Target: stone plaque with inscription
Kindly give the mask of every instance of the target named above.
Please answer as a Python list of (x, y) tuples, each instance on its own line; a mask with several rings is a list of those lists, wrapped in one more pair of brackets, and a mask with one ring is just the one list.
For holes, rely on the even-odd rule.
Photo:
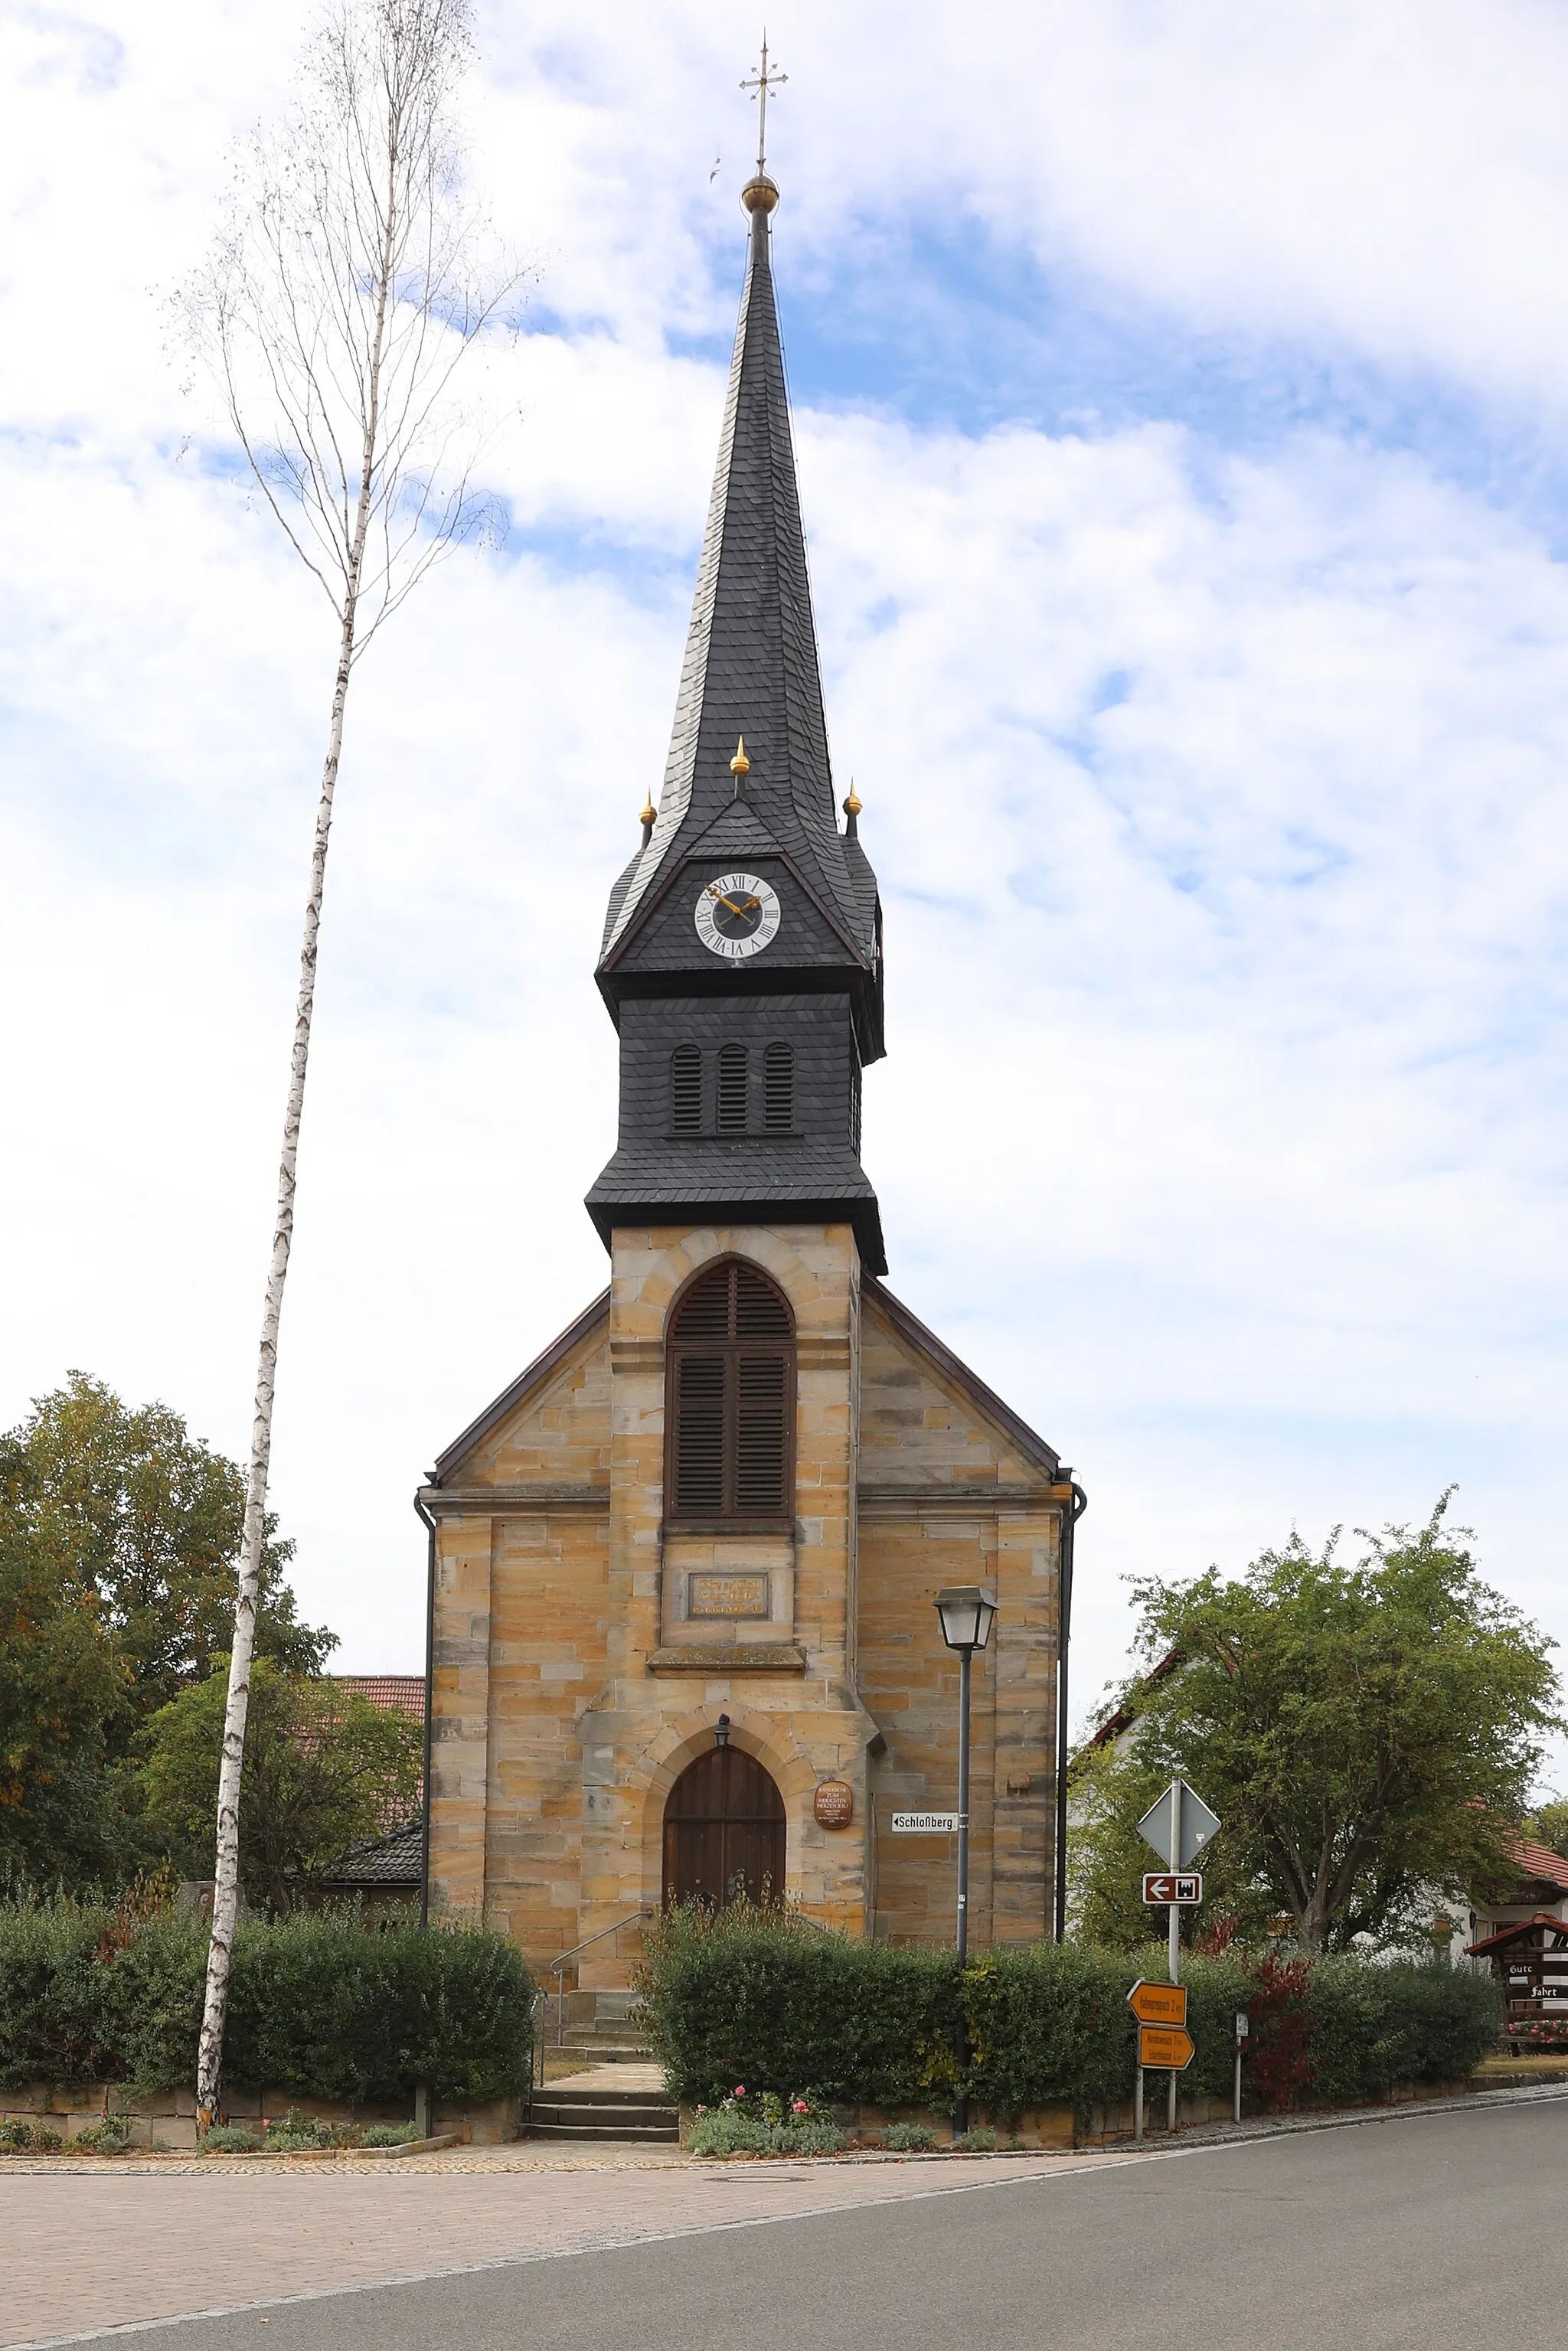
[(768, 1615), (768, 1579), (766, 1573), (697, 1572), (689, 1574), (687, 1592), (687, 1614), (690, 1618), (764, 1619)]

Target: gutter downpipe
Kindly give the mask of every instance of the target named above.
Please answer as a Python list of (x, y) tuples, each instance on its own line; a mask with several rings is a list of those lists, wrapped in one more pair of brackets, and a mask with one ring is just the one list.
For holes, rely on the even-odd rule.
[(1070, 1476), (1072, 1510), (1062, 1517), (1058, 1658), (1058, 1708), (1056, 1792), (1054, 1938), (1059, 1945), (1065, 1941), (1067, 1898), (1068, 1766), (1069, 1762), (1069, 1652), (1072, 1593), (1075, 1527), (1088, 1507), (1087, 1494)]
[(424, 1683), (423, 1762), (420, 1928), (429, 1928), (433, 1731), (433, 1673), (437, 1521), (416, 1492), (413, 1507), (428, 1531)]

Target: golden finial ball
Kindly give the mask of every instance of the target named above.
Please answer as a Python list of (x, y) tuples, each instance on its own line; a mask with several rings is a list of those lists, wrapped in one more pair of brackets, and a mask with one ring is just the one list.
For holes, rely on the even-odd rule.
[(740, 200), (743, 209), (750, 214), (758, 213), (770, 214), (779, 203), (779, 190), (770, 177), (759, 172), (747, 183), (741, 192)]
[(853, 778), (852, 778), (848, 795), (842, 804), (844, 814), (852, 816), (858, 816), (862, 811), (862, 804), (856, 792)]
[(738, 777), (744, 777), (749, 773), (751, 764), (746, 752), (743, 737), (738, 738), (736, 753), (729, 764), (731, 773)]

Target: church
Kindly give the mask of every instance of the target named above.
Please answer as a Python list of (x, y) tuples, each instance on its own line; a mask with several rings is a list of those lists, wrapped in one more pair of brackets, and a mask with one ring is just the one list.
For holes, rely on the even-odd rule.
[(642, 844), (612, 888), (595, 980), (620, 1041), (619, 1145), (586, 1196), (610, 1261), (608, 1287), (442, 1452), (418, 1502), (431, 1535), (429, 1889), (433, 1905), (509, 1933), (538, 1970), (570, 1952), (582, 1987), (623, 1987), (629, 1965), (614, 1929), (670, 1901), (781, 1900), (851, 1936), (952, 1943), (956, 1840), (911, 1818), (957, 1804), (959, 1672), (933, 1603), (944, 1586), (981, 1585), (998, 1609), (988, 1646), (974, 1658), (969, 1918), (971, 1947), (1060, 1934), (1067, 1652), (1074, 1523), (1085, 1499), (1054, 1450), (921, 1323), (889, 1287), (880, 1205), (861, 1157), (862, 1070), (883, 1055), (883, 914), (853, 789), (836, 809), (769, 249), (779, 190), (761, 169), (743, 192), (750, 240), (726, 408), (661, 799), (643, 808)]

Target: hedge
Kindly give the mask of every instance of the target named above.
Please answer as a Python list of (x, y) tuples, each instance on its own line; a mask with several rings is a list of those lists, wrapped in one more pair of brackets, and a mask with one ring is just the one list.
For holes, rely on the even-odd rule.
[[(1084, 2113), (1130, 2095), (1135, 2029), (1125, 1995), (1137, 1973), (1165, 1980), (1165, 1949), (1153, 1946), (1141, 1959), (1076, 1944), (999, 1948), (980, 1955), (961, 1975), (952, 1949), (896, 1947), (821, 1933), (801, 1917), (738, 1907), (714, 1917), (696, 1911), (670, 1912), (648, 1936), (641, 1984), (646, 2022), (672, 2095), (687, 2104), (712, 2104), (736, 2089), (810, 2094), (837, 2104), (947, 2106), (960, 2091), (998, 2116), (1061, 2103)], [(1500, 1997), (1490, 1977), (1435, 1964), (1406, 1965), (1333, 1958), (1301, 1970), (1292, 2030), (1302, 2036), (1305, 2087), (1329, 2102), (1377, 2097), (1393, 2085), (1460, 2078), (1500, 2043)], [(1236, 2011), (1254, 2006), (1265, 2034), (1281, 2029), (1279, 2000), (1259, 1998), (1270, 1972), (1234, 1951), (1184, 1962), (1196, 2057), (1183, 2082), (1188, 2092), (1225, 2096), (1231, 2087)], [(960, 2083), (953, 2053), (960, 2007), (967, 2024), (971, 2057)]]
[[(406, 2098), (423, 2082), (440, 2097), (477, 2103), (522, 2092), (530, 2081), (532, 1984), (519, 1952), (507, 1938), (476, 1928), (369, 1926), (348, 1909), (241, 1926), (235, 1938), (224, 2067), (226, 2085), (359, 2102)], [(0, 1904), (0, 2086), (113, 2080), (150, 2093), (193, 2082), (207, 1940), (203, 1925), (165, 1913), (128, 1921), (120, 1912), (63, 1902)]]

